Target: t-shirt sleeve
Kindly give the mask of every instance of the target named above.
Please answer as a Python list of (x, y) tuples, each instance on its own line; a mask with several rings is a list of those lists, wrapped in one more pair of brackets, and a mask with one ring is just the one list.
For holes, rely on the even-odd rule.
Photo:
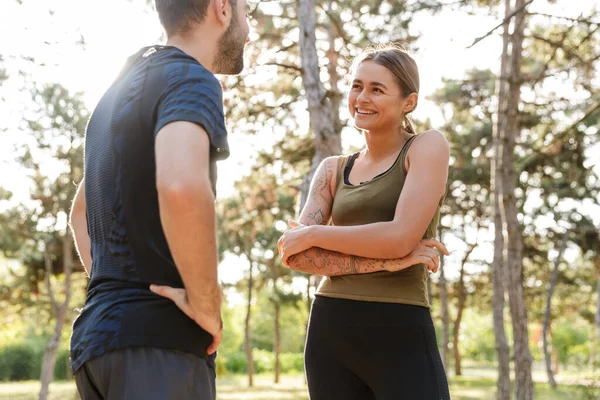
[(219, 81), (209, 71), (198, 65), (184, 65), (178, 64), (165, 73), (168, 81), (156, 107), (156, 122), (154, 132), (154, 136), (167, 124), (177, 121), (186, 121), (196, 123), (202, 126), (209, 136), (213, 155), (218, 161), (227, 158), (229, 154), (229, 150), (223, 110), (222, 91)]

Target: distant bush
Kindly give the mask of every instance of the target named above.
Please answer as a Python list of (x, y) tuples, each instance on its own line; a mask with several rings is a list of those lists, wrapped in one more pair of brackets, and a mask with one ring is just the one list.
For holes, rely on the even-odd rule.
[(72, 379), (73, 375), (71, 367), (69, 350), (65, 349), (60, 349), (57, 357), (54, 372), (54, 380), (65, 380)]
[[(248, 373), (246, 354), (241, 351), (224, 355), (217, 356), (217, 372), (220, 376), (225, 373)], [(254, 369), (255, 373), (273, 373), (275, 366), (275, 357), (274, 353), (267, 350), (257, 349), (253, 350)], [(304, 366), (302, 353), (280, 353), (280, 369), (281, 373), (302, 373)]]
[(5, 358), (2, 350), (0, 350), (0, 382), (3, 381), (8, 381), (8, 377), (10, 373), (10, 368), (8, 362)]
[(588, 364), (590, 355), (589, 351), (590, 347), (589, 344), (590, 336), (588, 326), (575, 323), (571, 321), (562, 321), (562, 323), (558, 324), (553, 328), (551, 342), (552, 345), (557, 352), (561, 364), (568, 365), (582, 366)]
[[(40, 379), (42, 360), (43, 362), (44, 348), (30, 343), (16, 343), (0, 348), (0, 381), (13, 381), (36, 380)], [(66, 380), (72, 377), (68, 350), (64, 349), (60, 349), (58, 353), (54, 373), (54, 379), (59, 380)]]
[(37, 364), (36, 359), (37, 355), (35, 349), (30, 346), (24, 345), (14, 344), (0, 349), (0, 365), (0, 379), (4, 381), (18, 381), (35, 379), (39, 378), (39, 371), (36, 371)]
[(254, 369), (256, 373), (270, 372), (274, 371), (275, 358), (273, 353), (267, 350), (253, 349)]
[[(242, 352), (237, 352), (227, 355), (225, 359), (225, 368), (226, 372), (231, 373), (247, 373), (247, 364), (246, 355)], [(217, 356), (217, 362), (219, 362), (219, 358), (222, 356)]]
[(304, 372), (304, 361), (302, 353), (280, 353), (281, 371), (282, 373), (299, 372)]

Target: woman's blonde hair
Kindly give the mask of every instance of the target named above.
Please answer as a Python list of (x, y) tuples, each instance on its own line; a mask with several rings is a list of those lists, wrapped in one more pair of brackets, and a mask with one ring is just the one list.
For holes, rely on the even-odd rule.
[[(416, 62), (403, 46), (393, 44), (370, 46), (364, 52), (355, 59), (353, 67), (354, 71), (363, 61), (371, 61), (383, 66), (389, 70), (393, 75), (401, 90), (401, 95), (405, 97), (415, 92), (418, 96), (420, 82), (418, 68)], [(413, 124), (408, 117), (407, 113), (404, 117), (402, 127), (409, 133), (416, 134)]]

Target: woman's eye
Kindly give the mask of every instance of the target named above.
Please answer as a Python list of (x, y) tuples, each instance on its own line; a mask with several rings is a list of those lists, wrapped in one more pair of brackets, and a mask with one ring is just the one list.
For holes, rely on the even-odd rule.
[(384, 92), (380, 89), (376, 87), (373, 89), (373, 91), (381, 93), (382, 93)]
[(357, 84), (355, 84), (350, 88), (355, 89), (360, 89), (360, 86)]

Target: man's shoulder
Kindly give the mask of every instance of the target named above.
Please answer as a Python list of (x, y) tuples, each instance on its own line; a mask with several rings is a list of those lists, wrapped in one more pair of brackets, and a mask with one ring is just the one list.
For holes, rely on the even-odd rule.
[(211, 85), (221, 86), (219, 81), (212, 72), (207, 69), (195, 59), (177, 48), (168, 48), (161, 54), (157, 54), (156, 60), (150, 60), (152, 67), (157, 67), (168, 80), (172, 84), (179, 84), (187, 81), (200, 82)]

